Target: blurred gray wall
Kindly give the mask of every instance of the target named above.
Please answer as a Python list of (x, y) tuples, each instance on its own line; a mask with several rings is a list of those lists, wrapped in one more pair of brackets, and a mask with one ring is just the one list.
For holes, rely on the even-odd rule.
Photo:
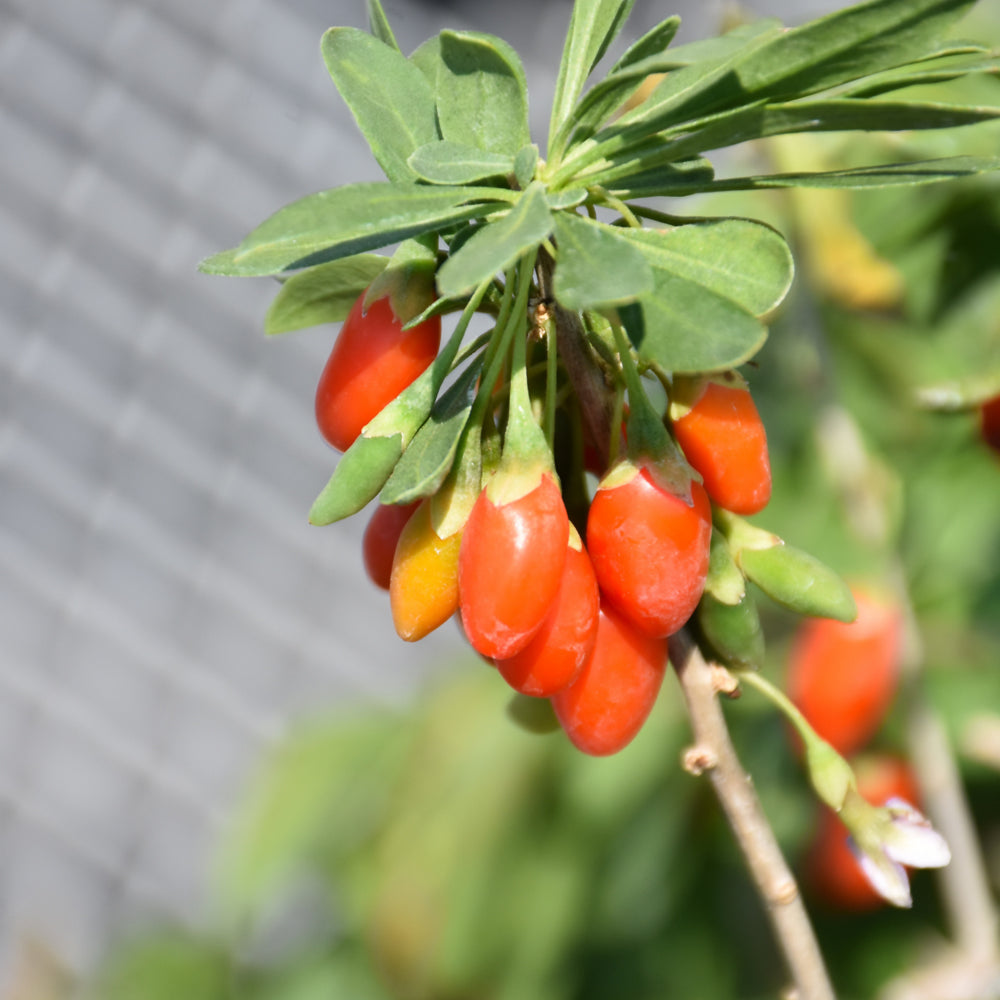
[[(461, 650), (451, 626), (412, 648), (394, 637), (384, 596), (363, 575), (359, 547), (366, 516), (321, 531), (306, 525), (306, 511), (336, 461), (313, 427), (311, 394), (334, 332), (324, 328), (266, 341), (260, 327), (274, 284), (199, 276), (196, 261), (235, 242), (281, 204), (315, 190), (377, 176), (377, 169), (323, 68), (317, 40), (330, 23), (364, 25), (363, 0), (0, 0), (0, 889), (0, 973), (6, 976), (25, 941), (36, 937), (73, 970), (89, 970), (122, 929), (162, 915), (198, 921), (214, 839), (251, 766), (291, 719), (306, 711), (406, 698), (429, 673)], [(385, 7), (405, 50), (447, 25), (501, 34), (522, 52), (535, 97), (532, 125), (541, 144), (570, 0), (440, 3), (386, 0)], [(630, 39), (672, 12), (685, 16), (682, 41), (702, 36), (719, 24), (723, 2), (671, 4), (639, 0), (628, 30)], [(836, 4), (796, 3), (792, 20)]]

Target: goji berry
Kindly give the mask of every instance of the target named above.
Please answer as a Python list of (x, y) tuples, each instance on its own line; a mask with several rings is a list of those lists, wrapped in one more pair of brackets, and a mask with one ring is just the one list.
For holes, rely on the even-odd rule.
[(857, 619), (849, 624), (829, 619), (808, 619), (801, 625), (790, 652), (786, 692), (818, 734), (844, 756), (855, 752), (869, 741), (885, 718), (897, 688), (902, 642), (902, 617), (897, 607), (862, 591), (854, 590), (858, 613)]
[(599, 591), (590, 560), (575, 530), (571, 530), (571, 540), (567, 550), (563, 575), (555, 601), (540, 629), (523, 649), (510, 658), (496, 661), (499, 672), (517, 692), (538, 697), (550, 696), (565, 687), (574, 680), (592, 653), (596, 639), (599, 607)]
[(602, 599), (599, 613), (596, 642), (593, 652), (577, 678), (567, 687), (556, 693), (551, 699), (557, 718), (573, 744), (583, 752), (596, 756), (605, 756), (618, 752), (634, 739), (650, 713), (663, 682), (667, 655), (666, 639), (652, 637), (640, 631), (626, 618)]
[(461, 531), (443, 539), (438, 536), (432, 523), (429, 499), (419, 504), (402, 531), (394, 555), (390, 583), (390, 604), (394, 625), (398, 635), (406, 641), (417, 641), (447, 621), (458, 608), (458, 559), (461, 541)]
[(679, 630), (692, 615), (703, 592), (708, 569), (711, 531), (711, 507), (704, 489), (696, 481), (691, 484), (692, 503), (657, 486), (648, 469), (644, 468), (622, 482), (614, 470), (597, 489), (589, 511), (587, 527), (587, 545), (602, 594), (648, 636), (665, 637)]
[(380, 504), (372, 515), (364, 533), (362, 543), (363, 561), (369, 577), (375, 585), (385, 590), (389, 590), (394, 554), (402, 531), (418, 504), (414, 503), (403, 505)]
[(512, 501), (496, 504), (490, 499), (488, 486), (478, 496), (464, 530), (459, 561), (459, 586), (462, 623), (469, 642), (481, 655), (493, 659), (509, 659), (526, 646), (540, 629), (555, 600), (562, 580), (569, 536), (569, 521), (559, 488), (551, 473), (541, 473), (539, 485)]
[(315, 413), (318, 426), (325, 439), (338, 450), (346, 451), (369, 421), (418, 377), (433, 362), (440, 344), (440, 317), (434, 316), (406, 331), (394, 313), (388, 296), (373, 302), (367, 312), (363, 311), (364, 293), (355, 303), (342, 327), (319, 380), (315, 401)]
[(690, 408), (672, 422), (673, 433), (691, 466), (702, 476), (705, 489), (712, 501), (724, 508), (739, 514), (754, 514), (765, 507), (771, 496), (771, 474), (765, 429), (748, 389), (742, 384), (723, 384), (708, 380), (690, 403)]

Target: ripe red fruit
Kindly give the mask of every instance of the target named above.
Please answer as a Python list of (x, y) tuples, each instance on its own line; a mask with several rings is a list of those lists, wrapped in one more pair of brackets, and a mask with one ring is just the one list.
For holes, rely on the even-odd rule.
[[(806, 884), (818, 899), (835, 908), (856, 911), (875, 909), (885, 904), (885, 900), (875, 891), (862, 871), (848, 844), (848, 831), (833, 811), (823, 806), (815, 835), (803, 859), (803, 877)], [(873, 755), (855, 762), (854, 766), (860, 794), (873, 805), (883, 805), (893, 797), (901, 798), (919, 808), (918, 788), (912, 770), (904, 760), (889, 755)]]
[(996, 396), (982, 404), (979, 411), (981, 438), (995, 452), (1000, 455), (1000, 396)]
[(558, 485), (550, 474), (544, 472), (536, 488), (510, 502), (495, 504), (490, 498), (488, 486), (477, 498), (464, 529), (459, 558), (459, 587), (462, 624), (469, 642), (481, 655), (493, 659), (508, 659), (523, 649), (540, 629), (555, 600), (562, 580), (569, 536), (569, 521)]
[(393, 312), (389, 297), (375, 300), (365, 314), (362, 309), (364, 298), (364, 293), (355, 303), (343, 325), (319, 380), (315, 402), (316, 421), (325, 439), (336, 448), (344, 452), (360, 434), (364, 426), (413, 381), (433, 362), (440, 344), (440, 318), (435, 316), (406, 331)]
[(602, 594), (637, 627), (652, 637), (667, 637), (681, 628), (694, 611), (703, 592), (708, 569), (711, 531), (711, 507), (704, 489), (696, 482), (691, 483), (692, 505), (656, 485), (647, 469), (643, 469), (621, 484), (614, 471), (598, 488), (591, 505), (587, 526), (587, 545)]
[(589, 557), (578, 538), (576, 547), (571, 542), (567, 549), (564, 571), (555, 601), (539, 630), (525, 647), (511, 658), (496, 661), (499, 672), (515, 691), (537, 697), (547, 697), (564, 688), (576, 678), (592, 653), (596, 640), (600, 599), (597, 584)]
[(673, 432), (687, 459), (703, 478), (705, 489), (712, 501), (726, 509), (741, 515), (756, 513), (765, 507), (771, 496), (771, 475), (765, 430), (749, 391), (743, 384), (724, 385), (711, 381), (706, 383), (688, 411), (673, 421)]
[(802, 624), (791, 648), (787, 680), (787, 694), (820, 736), (843, 755), (850, 755), (868, 742), (884, 720), (897, 689), (902, 641), (902, 616), (896, 607), (867, 593), (854, 591), (859, 617), (849, 624), (827, 619), (809, 619)]
[(389, 590), (394, 555), (399, 538), (408, 520), (418, 505), (418, 501), (407, 505), (380, 504), (372, 515), (364, 533), (362, 543), (362, 551), (365, 568), (372, 582), (382, 589)]
[(602, 601), (599, 615), (595, 648), (590, 658), (575, 681), (552, 697), (551, 701), (558, 720), (573, 744), (583, 752), (596, 756), (610, 755), (624, 748), (637, 734), (651, 711), (663, 682), (667, 656), (666, 639), (644, 635), (626, 618)]

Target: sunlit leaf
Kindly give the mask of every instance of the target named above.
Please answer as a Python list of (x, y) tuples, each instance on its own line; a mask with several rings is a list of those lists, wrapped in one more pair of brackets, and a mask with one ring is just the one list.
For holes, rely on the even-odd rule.
[(348, 185), (310, 195), (285, 206), (252, 231), (239, 246), (210, 257), (199, 266), (202, 272), (242, 276), (274, 274), (289, 268), (309, 266), (371, 250), (454, 223), (488, 214), (498, 206), (493, 202), (504, 197), (503, 189), (451, 187), (372, 182)]
[(554, 291), (559, 302), (568, 309), (581, 310), (603, 305), (627, 303), (650, 291), (653, 285), (653, 273), (641, 250), (624, 237), (621, 230), (568, 212), (558, 212), (555, 217), (555, 234), (559, 251), (554, 280)]
[(415, 149), (439, 138), (433, 94), (424, 76), (396, 49), (373, 35), (355, 28), (330, 28), (323, 36), (321, 50), (328, 70), (342, 96), (350, 108), (376, 159), (390, 180), (409, 180), (414, 176), (405, 162)]
[(419, 178), (432, 184), (459, 185), (482, 181), (487, 179), (505, 177), (513, 173), (515, 164), (514, 157), (443, 139), (419, 148), (409, 156), (408, 164)]
[(277, 334), (322, 324), (340, 322), (346, 318), (354, 302), (387, 265), (389, 258), (374, 254), (362, 254), (319, 265), (291, 275), (282, 285), (272, 302), (265, 317), (264, 326), (266, 334)]
[(490, 276), (506, 269), (523, 254), (540, 244), (552, 232), (552, 216), (546, 200), (544, 186), (534, 181), (507, 214), (497, 221), (484, 226), (470, 237), (465, 244), (442, 265), (437, 276), (439, 292), (445, 296), (457, 296), (470, 291)]
[(515, 50), (499, 38), (484, 33), (445, 31), (440, 34), (435, 92), (438, 119), (443, 139), (512, 157), (531, 141), (528, 123), (527, 89), (523, 66)]

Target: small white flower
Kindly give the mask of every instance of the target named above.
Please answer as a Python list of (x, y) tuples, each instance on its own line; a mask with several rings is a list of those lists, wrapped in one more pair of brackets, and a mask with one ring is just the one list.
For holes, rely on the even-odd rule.
[(912, 904), (908, 877), (904, 865), (911, 868), (933, 868), (946, 866), (951, 858), (949, 847), (944, 839), (918, 810), (900, 798), (892, 798), (882, 807), (872, 806), (853, 790), (847, 794), (840, 816), (851, 833), (848, 843), (869, 883), (881, 896), (894, 905), (907, 908)]

